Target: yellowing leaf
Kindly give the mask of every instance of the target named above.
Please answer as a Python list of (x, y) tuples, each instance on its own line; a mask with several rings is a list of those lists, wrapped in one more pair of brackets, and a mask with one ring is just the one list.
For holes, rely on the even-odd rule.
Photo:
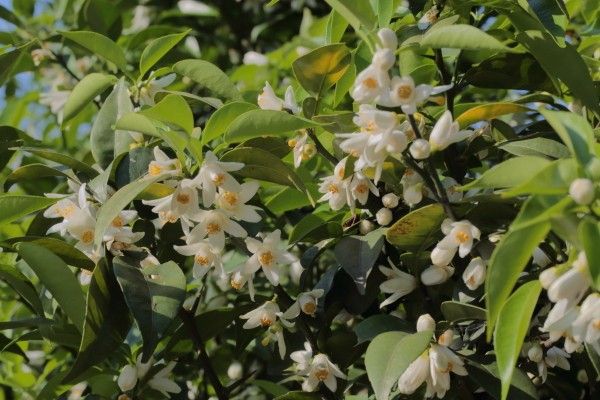
[(344, 44), (332, 44), (318, 48), (299, 58), (293, 63), (292, 67), (295, 75), (302, 87), (312, 94), (320, 96), (322, 92), (335, 84), (344, 74), (350, 64), (351, 56), (349, 51)]
[(456, 119), (461, 127), (462, 128), (466, 127), (476, 122), (490, 120), (504, 115), (523, 112), (531, 111), (525, 106), (513, 103), (505, 102), (500, 102), (496, 103), (492, 103), (474, 107), (464, 112)]

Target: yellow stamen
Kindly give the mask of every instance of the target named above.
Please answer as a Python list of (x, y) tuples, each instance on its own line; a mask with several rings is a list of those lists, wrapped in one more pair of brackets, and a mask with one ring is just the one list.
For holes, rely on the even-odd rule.
[(149, 175), (153, 176), (157, 176), (161, 174), (163, 171), (163, 167), (158, 164), (154, 162), (151, 162), (149, 165), (148, 169)]
[(329, 370), (326, 368), (319, 368), (315, 373), (315, 377), (320, 381), (324, 381), (328, 378), (329, 374)]
[(266, 266), (271, 266), (274, 261), (274, 257), (272, 253), (273, 252), (268, 251), (260, 254), (259, 259), (261, 265)]
[(470, 236), (466, 233), (462, 231), (460, 231), (455, 234), (455, 238), (457, 239), (459, 243), (464, 243), (468, 241), (469, 237)]
[(212, 178), (213, 183), (218, 186), (220, 186), (224, 183), (225, 179), (225, 175), (223, 174), (215, 174)]
[(223, 200), (229, 205), (233, 207), (233, 206), (237, 205), (238, 201), (238, 196), (236, 193), (232, 192), (224, 192), (222, 196)]
[(303, 305), (302, 310), (305, 314), (312, 315), (315, 313), (317, 307), (315, 302), (309, 302)]
[(94, 232), (90, 230), (88, 230), (84, 232), (81, 238), (81, 241), (86, 244), (88, 244), (92, 242), (94, 238)]
[(190, 201), (190, 195), (188, 194), (183, 193), (179, 193), (176, 197), (177, 202), (185, 205), (189, 203)]
[(371, 77), (368, 78), (363, 81), (363, 82), (366, 87), (370, 89), (375, 89), (377, 86), (377, 80)]
[(260, 321), (261, 326), (263, 327), (267, 327), (271, 326), (273, 322), (269, 317), (268, 315), (262, 315)]
[(404, 100), (409, 99), (413, 91), (411, 87), (408, 85), (402, 85), (397, 88), (397, 94), (399, 98)]
[(205, 267), (208, 266), (208, 265), (210, 261), (208, 257), (199, 255), (196, 255), (195, 260), (196, 263)]
[(208, 235), (215, 234), (221, 231), (221, 227), (218, 223), (210, 222), (212, 223), (208, 223), (206, 228)]

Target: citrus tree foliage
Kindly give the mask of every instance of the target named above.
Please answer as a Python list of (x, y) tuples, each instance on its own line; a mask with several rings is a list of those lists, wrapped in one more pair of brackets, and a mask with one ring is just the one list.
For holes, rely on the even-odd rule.
[(65, 0), (52, 2), (16, 1), (0, 8), (2, 18), (0, 163), (3, 192), (0, 196), (0, 397), (4, 399), (377, 399), (572, 399), (597, 397), (600, 366), (600, 205), (597, 194), (600, 177), (599, 116), (599, 4), (593, 0), (442, 0), (208, 1)]

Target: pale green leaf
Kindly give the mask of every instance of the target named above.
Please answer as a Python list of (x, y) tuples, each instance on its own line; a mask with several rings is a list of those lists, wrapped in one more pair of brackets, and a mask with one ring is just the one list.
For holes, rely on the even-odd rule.
[(141, 78), (163, 57), (185, 37), (189, 34), (190, 30), (188, 30), (180, 33), (166, 35), (155, 39), (149, 43), (142, 53), (140, 60), (139, 70)]
[(94, 100), (94, 98), (102, 93), (111, 86), (116, 83), (117, 79), (115, 76), (98, 73), (92, 73), (85, 76), (72, 90), (63, 109), (63, 124), (67, 122), (78, 114), (82, 110)]

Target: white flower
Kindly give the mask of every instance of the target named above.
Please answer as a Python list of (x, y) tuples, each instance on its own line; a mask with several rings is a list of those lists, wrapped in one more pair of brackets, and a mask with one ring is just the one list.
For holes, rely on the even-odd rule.
[(312, 349), (309, 342), (304, 342), (304, 350), (295, 351), (290, 354), (290, 358), (295, 362), (294, 368), (296, 373), (301, 374), (299, 375), (304, 375), (308, 374), (308, 373), (312, 359), (313, 354)]
[(383, 206), (387, 208), (392, 209), (397, 207), (399, 202), (399, 197), (394, 193), (386, 193), (382, 198), (382, 202)]
[(400, 393), (409, 395), (414, 393), (429, 377), (430, 371), (430, 364), (429, 351), (427, 350), (410, 364), (400, 377), (398, 381), (398, 390)]
[(389, 89), (390, 79), (387, 71), (375, 65), (370, 65), (359, 73), (356, 78), (353, 86), (351, 89), (350, 94), (353, 99), (359, 103), (368, 103), (379, 100), (382, 96), (386, 96)]
[(551, 302), (556, 302), (562, 299), (568, 299), (572, 305), (579, 302), (591, 284), (591, 278), (589, 274), (587, 260), (584, 252), (581, 252), (571, 268), (566, 272), (559, 276), (549, 287), (547, 293)]
[(139, 5), (134, 8), (130, 27), (127, 29), (127, 33), (133, 33), (138, 32), (145, 29), (150, 25), (151, 21), (151, 8), (143, 5)]
[(390, 224), (393, 218), (392, 213), (388, 208), (384, 207), (377, 211), (377, 212), (375, 216), (378, 224), (381, 226), (386, 226)]
[[(543, 268), (550, 264), (551, 260), (548, 256), (540, 247), (536, 247), (534, 250), (533, 255), (533, 263)], [(542, 286), (546, 289), (548, 288), (546, 287)]]
[(434, 331), (436, 326), (435, 320), (432, 318), (430, 314), (424, 314), (419, 316), (417, 320), (416, 327), (417, 332), (432, 331)]
[(341, 209), (346, 204), (351, 205), (352, 203), (349, 185), (349, 179), (344, 179), (344, 169), (347, 158), (343, 158), (336, 166), (334, 170), (334, 174), (321, 179), (322, 181), (319, 187), (319, 192), (324, 194), (318, 201), (328, 201), (330, 208), (335, 211)]
[(447, 329), (440, 335), (439, 336), (437, 341), (439, 345), (445, 346), (447, 347), (451, 345), (454, 339), (454, 330), (452, 329)]
[(578, 204), (583, 205), (588, 205), (592, 203), (595, 197), (595, 191), (593, 182), (589, 179), (583, 178), (579, 178), (572, 181), (569, 188), (569, 194), (574, 201)]
[(424, 139), (417, 139), (412, 142), (409, 149), (410, 153), (414, 159), (418, 160), (422, 160), (428, 158), (431, 152), (429, 142)]
[(62, 120), (62, 111), (71, 93), (71, 90), (60, 90), (54, 87), (50, 91), (39, 94), (39, 103), (48, 106), (53, 114), (57, 115), (58, 121), (61, 122)]
[(124, 392), (132, 390), (136, 386), (138, 379), (136, 366), (132, 365), (126, 365), (121, 371), (118, 377), (117, 383), (120, 389)]
[(547, 269), (546, 269), (540, 273), (539, 278), (541, 286), (546, 290), (548, 290), (548, 289), (551, 285), (560, 275), (558, 272), (558, 268), (556, 267), (552, 267)]
[(421, 202), (423, 197), (423, 180), (421, 176), (413, 170), (407, 169), (404, 173), (402, 177), (400, 182), (403, 187), (403, 192), (402, 194), (404, 202), (411, 207)]
[(70, 235), (74, 237), (79, 242), (74, 246), (86, 253), (93, 253), (94, 249), (94, 238), (96, 222), (95, 218), (92, 213), (91, 209), (87, 208), (80, 208), (75, 211), (72, 217), (68, 220), (67, 229)]
[(240, 184), (228, 173), (239, 170), (244, 167), (244, 163), (232, 162), (221, 162), (210, 150), (206, 154), (197, 176), (194, 179), (195, 184), (202, 189), (203, 206), (209, 207), (213, 204), (216, 196), (217, 188), (222, 188), (227, 191), (236, 192), (240, 191)]
[[(353, 199), (358, 201), (361, 205), (365, 205), (368, 199), (369, 192), (373, 193), (375, 196), (379, 196), (379, 191), (377, 188), (370, 180), (359, 173), (355, 173), (352, 177), (350, 184), (350, 193)], [(352, 200), (352, 206), (354, 203)]]
[(183, 179), (178, 184), (173, 193), (165, 197), (153, 200), (143, 200), (142, 202), (147, 205), (153, 206), (152, 211), (159, 216), (157, 226), (161, 227), (168, 222), (172, 223), (180, 219), (184, 232), (188, 232), (191, 225), (191, 220), (195, 218), (200, 213), (198, 192), (195, 183), (189, 179)]
[(366, 219), (364, 219), (360, 221), (359, 226), (359, 232), (363, 235), (365, 235), (375, 229), (375, 225), (374, 223)]
[(176, 176), (181, 174), (181, 164), (177, 158), (172, 159), (167, 156), (158, 146), (154, 146), (153, 152), (155, 160), (151, 161), (148, 166), (148, 174), (151, 176), (158, 176), (164, 174), (168, 176)]
[(281, 111), (283, 108), (283, 100), (278, 97), (269, 83), (265, 82), (262, 92), (258, 95), (257, 102), (260, 108), (266, 110), (272, 110)]
[(259, 53), (255, 51), (249, 51), (244, 54), (243, 59), (243, 64), (248, 65), (254, 65), (263, 66), (268, 65), (269, 62), (267, 57), (263, 54)]
[(406, 273), (391, 265), (391, 269), (383, 266), (379, 267), (380, 271), (386, 276), (386, 281), (382, 282), (379, 287), (382, 293), (392, 294), (380, 304), (380, 308), (395, 302), (395, 301), (413, 291), (416, 287), (416, 278), (410, 274)]
[(262, 342), (263, 345), (267, 345), (274, 338), (277, 342), (280, 356), (283, 360), (286, 350), (282, 326), (291, 326), (291, 324), (283, 317), (278, 305), (272, 301), (267, 301), (262, 305), (255, 309), (239, 317), (247, 320), (242, 327), (245, 329), (252, 329), (259, 327), (268, 328), (266, 335)]
[(583, 301), (579, 310), (579, 314), (572, 325), (572, 330), (573, 338), (579, 342), (583, 342), (591, 344), (596, 344), (600, 338), (600, 295), (597, 293), (592, 293)]
[(565, 298), (558, 301), (549, 312), (543, 326), (540, 331), (549, 333), (549, 338), (545, 343), (547, 346), (557, 341), (564, 336), (570, 336), (570, 331), (573, 323), (578, 317), (577, 309), (574, 305), (569, 303), (569, 300)]
[(288, 86), (284, 95), (284, 97), (283, 108), (291, 112), (292, 114), (297, 115), (302, 111), (302, 109), (298, 104), (292, 87)]
[(172, 371), (176, 364), (175, 362), (170, 362), (166, 367), (162, 369), (153, 376), (148, 382), (148, 386), (162, 393), (164, 396), (169, 397), (169, 393), (179, 393), (181, 389), (173, 380), (167, 377)]
[(448, 265), (443, 266), (433, 265), (423, 270), (420, 277), (423, 284), (427, 286), (431, 286), (441, 284), (445, 282), (452, 276), (454, 272), (454, 268)]
[(477, 257), (472, 259), (464, 271), (462, 277), (465, 284), (470, 290), (476, 290), (479, 286), (485, 282), (486, 272), (486, 263), (481, 257)]
[(321, 381), (330, 391), (335, 392), (337, 388), (337, 382), (336, 378), (347, 379), (346, 375), (341, 372), (337, 365), (333, 364), (325, 354), (317, 354), (313, 359), (308, 370), (306, 378), (302, 385), (302, 390), (309, 392), (315, 391)]
[[(446, 392), (450, 389), (450, 371), (458, 375), (465, 376), (468, 374), (464, 366), (462, 359), (446, 346), (436, 344), (432, 344), (429, 352), (430, 360), (431, 384), (431, 392), (435, 392), (439, 398), (442, 398)], [(427, 392), (430, 392), (429, 387)]]
[(216, 205), (228, 215), (237, 220), (251, 222), (259, 222), (261, 218), (257, 211), (261, 209), (258, 207), (245, 204), (247, 202), (255, 195), (260, 185), (257, 181), (252, 181), (241, 184), (239, 191), (228, 191), (220, 187), (216, 198)]
[(186, 240), (187, 244), (198, 242), (207, 237), (210, 244), (218, 249), (224, 248), (225, 240), (225, 232), (235, 237), (244, 237), (248, 234), (241, 225), (230, 219), (224, 211), (220, 210), (210, 210), (206, 211), (202, 210), (196, 215), (195, 220), (200, 222), (190, 232)]
[(416, 86), (412, 77), (408, 76), (401, 77), (395, 76), (391, 81), (391, 88), (384, 101), (378, 101), (382, 105), (390, 107), (401, 107), (403, 112), (407, 114), (413, 114), (417, 111), (417, 106), (425, 101), (432, 95), (438, 94), (448, 90), (453, 86), (449, 85), (434, 87), (425, 84), (421, 84)]
[(300, 293), (297, 297), (296, 301), (284, 312), (283, 317), (289, 320), (298, 317), (302, 311), (306, 315), (314, 316), (316, 312), (318, 304), (318, 299), (322, 297), (324, 293), (324, 289), (313, 289), (315, 290)]
[(546, 352), (545, 362), (549, 367), (553, 368), (557, 366), (562, 369), (566, 370), (570, 370), (570, 365), (568, 359), (571, 356), (563, 350), (557, 347), (552, 347)]
[(394, 50), (386, 48), (376, 50), (373, 56), (371, 65), (382, 70), (386, 71), (390, 69), (395, 63), (395, 59)]
[(174, 82), (176, 78), (176, 74), (172, 73), (158, 78), (153, 78), (146, 83), (139, 91), (139, 100), (141, 105), (146, 105), (151, 106), (155, 105), (154, 99), (155, 95)]
[(308, 142), (308, 134), (304, 131), (288, 141), (288, 146), (292, 148), (294, 161), (294, 165), (297, 169), (301, 165), (302, 161), (306, 161), (313, 157), (316, 153), (316, 146), (312, 143)]
[(38, 48), (40, 49), (35, 49), (31, 51), (31, 57), (33, 62), (36, 67), (40, 65), (44, 60), (49, 59), (53, 59), (55, 58), (53, 54), (49, 49), (45, 48)]
[(261, 267), (265, 275), (272, 285), (277, 286), (279, 283), (280, 274), (279, 265), (289, 265), (297, 260), (295, 256), (288, 252), (282, 249), (281, 233), (279, 228), (265, 236), (262, 242), (253, 238), (246, 238), (246, 245), (249, 251), (253, 254), (246, 262), (244, 266), (244, 273), (250, 275), (255, 274)]
[(64, 198), (55, 203), (43, 212), (43, 216), (47, 218), (64, 218), (61, 222), (53, 225), (49, 228), (47, 232), (48, 234), (58, 232), (63, 236), (65, 235), (67, 230), (68, 222), (79, 208), (77, 204), (70, 198)]
[(469, 137), (474, 133), (470, 130), (460, 130), (460, 127), (457, 121), (453, 121), (451, 111), (446, 110), (436, 123), (429, 137), (429, 142), (432, 151), (440, 151), (452, 144), (463, 140)]
[(470, 253), (475, 239), (480, 240), (480, 230), (467, 220), (457, 221), (455, 222), (450, 219), (445, 219), (442, 224), (441, 229), (446, 236), (435, 247), (431, 254), (431, 259), (433, 264), (439, 266), (448, 265), (458, 250), (459, 256), (463, 258)]
[(179, 253), (186, 256), (194, 256), (194, 263), (192, 272), (195, 279), (200, 279), (213, 267), (219, 272), (221, 276), (225, 275), (223, 268), (220, 249), (214, 247), (206, 240), (200, 240), (202, 241), (181, 246), (174, 246), (174, 249)]
[(389, 28), (382, 28), (378, 31), (377, 35), (383, 47), (394, 51), (398, 48), (398, 40), (395, 32)]

